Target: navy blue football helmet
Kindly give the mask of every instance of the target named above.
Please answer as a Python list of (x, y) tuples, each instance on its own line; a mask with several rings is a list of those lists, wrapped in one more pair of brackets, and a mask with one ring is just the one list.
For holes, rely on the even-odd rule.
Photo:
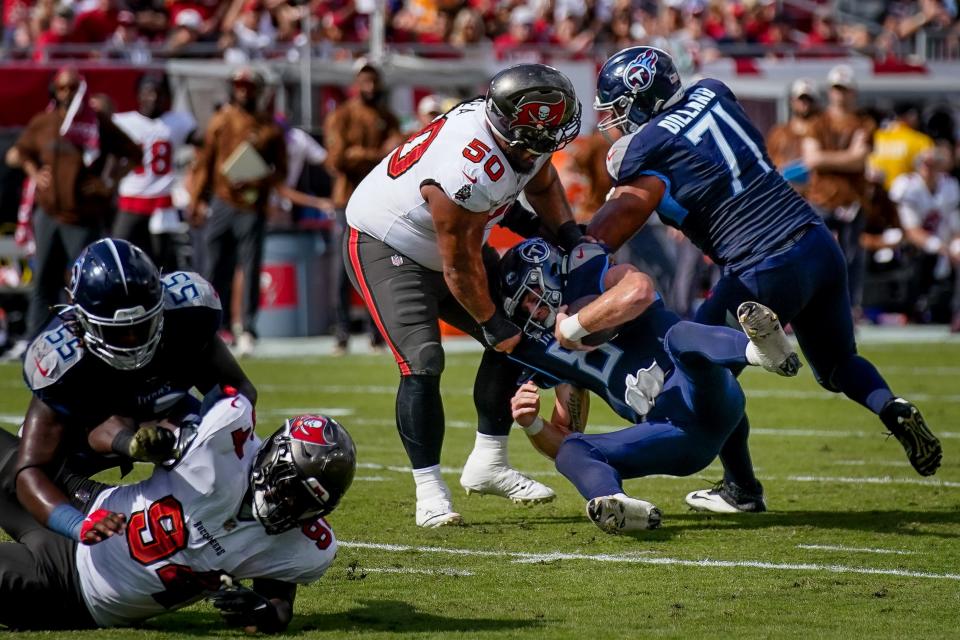
[(352, 483), (356, 467), (356, 448), (348, 431), (334, 419), (321, 415), (302, 415), (287, 420), (272, 436), (262, 443), (251, 471), (250, 484), (253, 494), (253, 514), (269, 535), (275, 535), (288, 530), (303, 522), (327, 515), (335, 508)]
[(635, 46), (620, 51), (606, 61), (599, 72), (594, 110), (610, 114), (601, 119), (597, 126), (600, 131), (618, 128), (625, 133), (633, 133), (654, 116), (678, 101), (682, 96), (683, 90), (679, 74), (671, 56), (661, 49), (645, 46)]
[(95, 242), (86, 247), (73, 265), (69, 289), (71, 308), (76, 316), (85, 348), (114, 368), (122, 370), (137, 370), (148, 364), (155, 354), (160, 341), (163, 322), (163, 290), (158, 269), (142, 250), (125, 240), (107, 238)]
[(522, 329), (525, 334), (538, 340), (545, 333), (552, 332), (561, 302), (564, 280), (565, 258), (555, 246), (540, 238), (531, 238), (508, 250), (503, 256), (500, 263), (500, 291), (505, 314)]

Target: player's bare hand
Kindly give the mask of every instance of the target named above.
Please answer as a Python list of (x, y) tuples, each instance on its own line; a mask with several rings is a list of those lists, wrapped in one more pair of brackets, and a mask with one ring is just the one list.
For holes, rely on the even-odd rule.
[(493, 347), (496, 351), (504, 353), (511, 353), (519, 343), (521, 339), (521, 333), (518, 332), (517, 334), (500, 342)]
[(112, 512), (105, 509), (98, 509), (90, 514), (85, 518), (81, 527), (80, 542), (87, 545), (97, 544), (113, 536), (124, 532), (126, 525), (126, 515)]
[(540, 413), (540, 396), (539, 389), (532, 381), (527, 381), (519, 388), (511, 400), (511, 409), (513, 418), (521, 427), (529, 427)]
[(49, 166), (45, 166), (35, 173), (34, 179), (37, 188), (44, 191), (48, 189), (52, 183), (52, 171)]
[(192, 227), (197, 228), (202, 227), (206, 220), (208, 207), (206, 203), (202, 201), (190, 205), (186, 210), (186, 217), (187, 221)]
[(555, 337), (562, 348), (572, 351), (594, 351), (597, 347), (585, 345), (582, 342), (570, 340), (563, 335), (560, 329), (560, 326), (563, 320), (570, 316), (565, 312), (566, 306), (563, 306), (557, 313), (555, 328)]

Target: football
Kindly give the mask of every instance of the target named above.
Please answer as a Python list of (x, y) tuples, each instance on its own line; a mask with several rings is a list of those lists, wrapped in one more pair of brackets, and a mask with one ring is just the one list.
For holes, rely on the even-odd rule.
[[(619, 331), (620, 327), (618, 326), (593, 333), (591, 333), (581, 339), (581, 343), (587, 346), (598, 346), (615, 338)], [(566, 313), (571, 316), (576, 313), (600, 296), (598, 295), (588, 295), (580, 298), (569, 304)]]

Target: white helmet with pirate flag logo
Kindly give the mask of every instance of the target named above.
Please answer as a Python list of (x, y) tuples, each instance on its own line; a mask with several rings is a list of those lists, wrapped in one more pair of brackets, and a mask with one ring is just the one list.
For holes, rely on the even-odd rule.
[(492, 80), (488, 89), (485, 106), (487, 119), (495, 133), (510, 146), (541, 154), (551, 153), (561, 149), (575, 139), (579, 132), (581, 120), (581, 107), (572, 84), (566, 76), (554, 68), (540, 64), (520, 64), (499, 72)]
[(279, 534), (300, 524), (328, 514), (335, 508), (352, 482), (356, 467), (356, 449), (351, 437), (344, 427), (331, 418), (320, 415), (303, 415), (290, 419), (261, 445), (251, 472), (251, 488), (253, 492), (253, 513), (269, 535)]

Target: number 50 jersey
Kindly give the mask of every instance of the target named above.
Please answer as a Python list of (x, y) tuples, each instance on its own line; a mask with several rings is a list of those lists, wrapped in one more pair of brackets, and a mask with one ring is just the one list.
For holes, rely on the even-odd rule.
[(780, 248), (803, 227), (820, 223), (820, 219), (808, 205), (773, 168), (760, 133), (753, 125), (729, 88), (720, 81), (707, 79), (692, 85), (677, 104), (658, 115), (638, 131), (618, 140), (608, 153), (607, 166), (615, 185), (628, 183), (643, 175), (655, 175), (665, 183), (666, 190), (657, 210), (664, 223), (680, 229), (707, 255), (719, 265), (737, 270), (758, 262)]
[(374, 237), (423, 266), (439, 272), (442, 268), (432, 216), (420, 190), (425, 183), (439, 186), (456, 204), (487, 219), (485, 236), (512, 206), (525, 186), (549, 159), (549, 155), (540, 156), (530, 173), (518, 173), (510, 165), (497, 144), (486, 120), (483, 99), (476, 99), (457, 106), (409, 138), (388, 156), (361, 182), (347, 204), (346, 217), (349, 226)]
[(241, 395), (219, 401), (205, 414), (192, 443), (179, 461), (171, 469), (157, 466), (150, 478), (139, 483), (108, 488), (97, 497), (90, 510), (103, 509), (127, 515), (127, 530), (94, 546), (78, 545), (76, 554), (81, 591), (91, 615), (100, 626), (127, 625), (194, 602), (206, 591), (220, 588), (220, 576), (225, 573), (239, 579), (266, 578), (292, 583), (308, 583), (320, 578), (333, 561), (338, 547), (331, 529), (322, 518), (276, 535), (268, 535), (256, 519), (239, 519), (238, 513), (249, 486), (250, 473), (261, 441), (254, 434), (251, 403)]

